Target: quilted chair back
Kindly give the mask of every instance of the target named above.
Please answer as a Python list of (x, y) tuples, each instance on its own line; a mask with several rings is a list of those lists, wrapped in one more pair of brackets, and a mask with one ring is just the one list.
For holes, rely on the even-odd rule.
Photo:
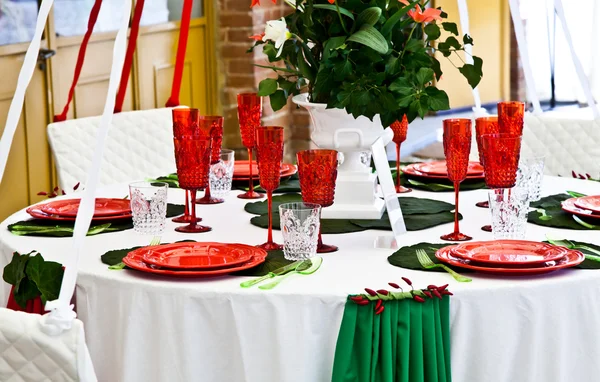
[(550, 115), (538, 115), (526, 114), (521, 153), (526, 156), (544, 154), (546, 155), (545, 170), (546, 175), (564, 176), (571, 177), (572, 171), (581, 174), (593, 174), (597, 175), (600, 170), (600, 120), (562, 118)]
[[(171, 107), (118, 113), (113, 116), (111, 128), (106, 141), (100, 181), (100, 185), (128, 182), (172, 173), (176, 171), (173, 143)], [(64, 121), (50, 124), (47, 131), (57, 170), (60, 187), (68, 192), (79, 182), (83, 185), (86, 181), (96, 143), (96, 133), (102, 117), (98, 116)]]
[(0, 381), (7, 382), (37, 382), (41, 381), (64, 382), (78, 381), (85, 382), (93, 382), (97, 381), (86, 344), (83, 329), (83, 324), (78, 320), (74, 320), (71, 329), (56, 336), (50, 336), (42, 332), (40, 322), (42, 316), (0, 308)]

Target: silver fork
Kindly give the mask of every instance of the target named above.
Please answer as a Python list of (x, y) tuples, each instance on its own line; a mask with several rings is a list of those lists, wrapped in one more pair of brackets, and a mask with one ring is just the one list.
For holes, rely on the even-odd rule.
[[(122, 262), (119, 263), (111, 266), (107, 267), (112, 270), (123, 270), (126, 265)], [(152, 240), (150, 242), (149, 246), (154, 246), (159, 245), (161, 240), (161, 236), (154, 236)]]
[(424, 268), (428, 269), (437, 268), (441, 268), (448, 272), (456, 281), (463, 282), (471, 282), (472, 279), (463, 276), (459, 274), (443, 264), (437, 264), (433, 262), (425, 250), (421, 249), (417, 249), (416, 252), (417, 258), (419, 262)]

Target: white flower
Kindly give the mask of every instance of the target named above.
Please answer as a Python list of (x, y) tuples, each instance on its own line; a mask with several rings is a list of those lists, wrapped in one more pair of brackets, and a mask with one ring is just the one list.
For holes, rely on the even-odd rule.
[(282, 51), (285, 41), (286, 41), (293, 36), (289, 31), (286, 24), (285, 20), (283, 17), (279, 20), (272, 20), (267, 22), (265, 29), (265, 34), (262, 40), (265, 41), (269, 40), (273, 41), (275, 46), (278, 50), (277, 57), (279, 57)]

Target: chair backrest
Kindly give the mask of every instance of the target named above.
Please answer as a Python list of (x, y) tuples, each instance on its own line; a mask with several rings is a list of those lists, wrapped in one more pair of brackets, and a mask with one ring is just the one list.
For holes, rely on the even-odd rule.
[(0, 381), (14, 381), (25, 382), (42, 381), (65, 382), (70, 381), (93, 382), (97, 381), (86, 344), (83, 329), (83, 324), (78, 320), (74, 320), (71, 329), (56, 336), (47, 335), (41, 329), (40, 320), (42, 316), (0, 308)]
[(572, 171), (581, 174), (596, 174), (599, 170), (600, 162), (600, 120), (569, 118), (558, 118), (551, 115), (542, 115), (538, 116), (526, 113), (521, 155), (546, 154), (545, 173), (549, 175), (571, 176)]
[[(139, 180), (149, 177), (167, 174), (176, 171), (173, 143), (171, 108), (154, 109), (119, 113), (114, 115), (105, 147), (100, 184), (104, 185)], [(64, 121), (50, 124), (47, 131), (50, 144), (56, 165), (60, 187), (68, 192), (76, 184), (86, 182), (96, 142), (96, 133), (102, 117), (98, 116)]]

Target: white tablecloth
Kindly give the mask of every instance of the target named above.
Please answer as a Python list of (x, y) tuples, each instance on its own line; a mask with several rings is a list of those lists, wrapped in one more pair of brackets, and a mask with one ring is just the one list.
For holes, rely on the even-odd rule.
[[(313, 276), (293, 276), (271, 291), (239, 288), (239, 283), (247, 278), (229, 276), (202, 280), (187, 280), (153, 276), (130, 270), (114, 271), (101, 263), (100, 256), (108, 250), (147, 244), (151, 239), (128, 231), (89, 237), (80, 267), (76, 296), (78, 316), (84, 322), (89, 349), (100, 381), (186, 381), (313, 382), (330, 380), (336, 341), (347, 295), (362, 292), (363, 288), (386, 288), (389, 281), (400, 282), (400, 276), (410, 277), (416, 287), (449, 283), (454, 296), (451, 300), (451, 340), (453, 379), (458, 382), (535, 382), (599, 381), (600, 376), (600, 336), (596, 325), (600, 322), (600, 270), (565, 270), (542, 276), (512, 278), (474, 274), (472, 283), (457, 283), (446, 273), (412, 271), (392, 266), (386, 260), (393, 250), (373, 249), (374, 238), (390, 232), (371, 230), (359, 233), (325, 236), (325, 242), (340, 246), (340, 252), (324, 255), (323, 267)], [(265, 241), (267, 232), (249, 224), (250, 215), (243, 211), (245, 201), (235, 197), (238, 192), (234, 190), (223, 205), (199, 206), (198, 213), (214, 231), (202, 234), (181, 234), (173, 231), (175, 225), (170, 222), (162, 239), (165, 243), (187, 239), (258, 244)], [(0, 267), (9, 261), (13, 251), (39, 250), (47, 260), (61, 261), (70, 249), (71, 238), (43, 238), (14, 236), (7, 231), (6, 224), (27, 218), (27, 214), (21, 210), (0, 225)], [(490, 240), (492, 235), (479, 229), (489, 222), (488, 210), (475, 207), (475, 202), (486, 199), (486, 190), (461, 192), (462, 231), (478, 240)], [(600, 194), (600, 183), (548, 177), (544, 181), (544, 196), (571, 190), (589, 194)], [(527, 238), (542, 241), (546, 234), (600, 244), (599, 232), (551, 229), (528, 224)], [(422, 231), (410, 232), (404, 236), (401, 245), (440, 241), (439, 236), (452, 231), (452, 223)], [(453, 194), (414, 191), (410, 196), (430, 198), (453, 202)], [(128, 193), (125, 185), (102, 189), (101, 196), (122, 197)], [(169, 190), (170, 202), (183, 203), (183, 190)], [(7, 286), (0, 288), (0, 303), (6, 304)], [(275, 230), (275, 239), (281, 243), (281, 233)]]

